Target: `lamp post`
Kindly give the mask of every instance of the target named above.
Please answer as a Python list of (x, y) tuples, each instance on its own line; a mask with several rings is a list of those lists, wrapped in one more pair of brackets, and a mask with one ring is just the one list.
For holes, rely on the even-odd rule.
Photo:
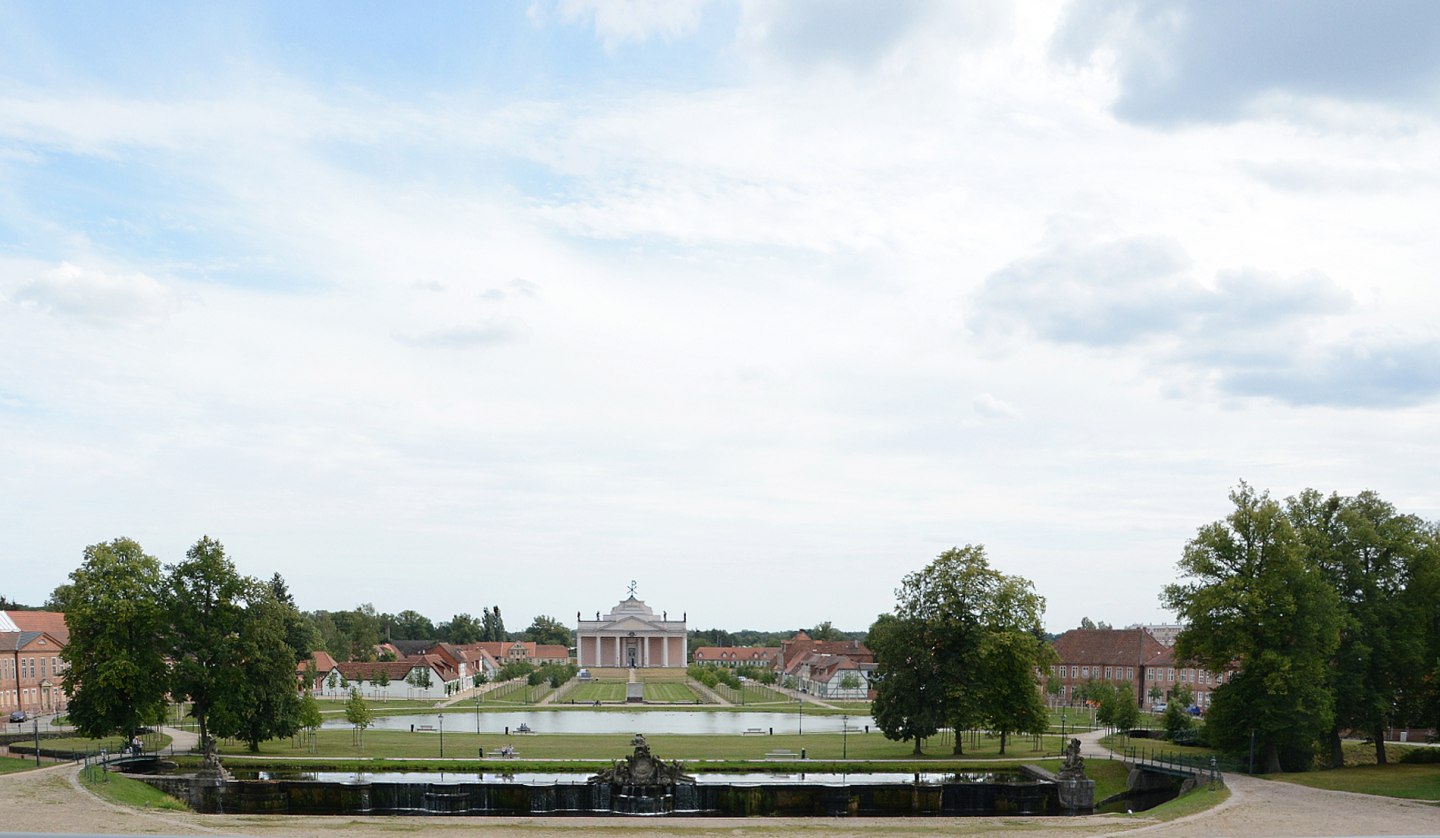
[(443, 725), (444, 715), (438, 713), (439, 723), (440, 756), (443, 760), (444, 755), (443, 744)]
[(848, 759), (848, 715), (842, 715), (842, 759)]
[(474, 698), (475, 712), (476, 734), (480, 734), (480, 696), (478, 693)]
[(799, 735), (803, 736), (803, 698), (797, 693), (797, 715), (798, 719)]

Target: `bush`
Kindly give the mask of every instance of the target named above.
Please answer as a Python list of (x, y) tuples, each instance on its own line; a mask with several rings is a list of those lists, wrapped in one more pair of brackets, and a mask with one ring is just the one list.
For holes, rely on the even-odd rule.
[(1397, 761), (1407, 764), (1433, 764), (1440, 763), (1440, 748), (1430, 747), (1418, 747), (1408, 749)]

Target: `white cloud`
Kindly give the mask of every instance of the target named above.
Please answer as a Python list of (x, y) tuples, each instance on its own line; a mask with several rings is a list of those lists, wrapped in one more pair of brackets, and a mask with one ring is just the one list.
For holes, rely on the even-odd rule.
[(559, 0), (552, 7), (547, 3), (535, 2), (530, 5), (529, 15), (533, 21), (544, 22), (553, 16), (566, 25), (590, 24), (606, 49), (612, 51), (627, 43), (641, 43), (655, 37), (667, 40), (676, 40), (693, 33), (698, 27), (709, 0)]
[(972, 405), (977, 413), (984, 418), (991, 419), (1014, 419), (1019, 417), (1020, 412), (1015, 406), (988, 393), (981, 393), (973, 400)]
[(90, 325), (129, 328), (147, 326), (164, 320), (179, 307), (180, 298), (160, 282), (142, 273), (120, 274), (82, 268), (67, 262), (20, 285), (10, 296), (11, 302), (65, 319), (74, 320)]

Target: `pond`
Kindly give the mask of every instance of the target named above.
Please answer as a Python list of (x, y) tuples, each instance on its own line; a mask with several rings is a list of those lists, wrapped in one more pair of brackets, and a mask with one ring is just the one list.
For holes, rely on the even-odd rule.
[[(866, 716), (805, 716), (802, 720), (797, 713), (749, 712), (664, 711), (525, 710), (476, 714), (454, 712), (444, 713), (444, 728), (451, 733), (473, 733), (477, 732), (493, 734), (515, 733), (523, 723), (536, 734), (743, 734), (753, 732), (781, 734), (812, 733), (840, 733), (844, 724), (852, 733), (864, 733), (867, 726), (874, 731), (874, 720)], [(372, 730), (412, 730), (437, 733), (441, 723), (439, 714), (432, 712), (375, 717)], [(331, 718), (322, 723), (324, 729), (344, 729), (351, 726), (342, 718)]]

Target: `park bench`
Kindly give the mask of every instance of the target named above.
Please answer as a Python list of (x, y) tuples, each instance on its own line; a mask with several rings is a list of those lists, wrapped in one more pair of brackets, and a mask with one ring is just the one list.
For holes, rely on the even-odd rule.
[(798, 754), (792, 750), (784, 749), (771, 750), (765, 754), (765, 759), (793, 759), (798, 758)]
[(434, 732), (436, 729), (436, 727), (431, 725), (419, 725), (415, 727), (415, 731), (423, 731)]
[(742, 735), (764, 735), (767, 731), (762, 728), (748, 728), (743, 731)]
[(512, 750), (507, 752), (502, 749), (495, 749), (488, 752), (487, 755), (492, 758), (514, 758), (518, 755), (518, 751)]

